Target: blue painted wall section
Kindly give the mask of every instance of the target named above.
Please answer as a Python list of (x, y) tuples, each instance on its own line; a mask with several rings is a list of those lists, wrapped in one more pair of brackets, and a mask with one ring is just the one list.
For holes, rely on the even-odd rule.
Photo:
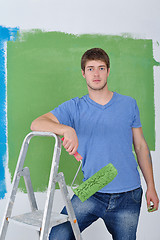
[(4, 198), (6, 192), (5, 175), (5, 168), (7, 161), (7, 135), (6, 128), (7, 124), (6, 119), (6, 62), (6, 47), (7, 41), (15, 41), (17, 37), (18, 29), (19, 28), (8, 28), (1, 26), (0, 27), (0, 199)]

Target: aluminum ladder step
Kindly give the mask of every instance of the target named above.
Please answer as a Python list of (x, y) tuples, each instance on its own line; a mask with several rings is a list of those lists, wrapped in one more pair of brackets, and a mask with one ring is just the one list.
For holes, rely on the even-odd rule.
[[(17, 223), (24, 226), (24, 225), (29, 228), (31, 228), (35, 230), (40, 231), (42, 226), (43, 212), (42, 210), (37, 210), (32, 212), (31, 212), (20, 215), (15, 216), (8, 218), (9, 223), (10, 222)], [(54, 212), (51, 213), (50, 223), (50, 227), (58, 225), (67, 221), (69, 220), (68, 215), (61, 214)]]

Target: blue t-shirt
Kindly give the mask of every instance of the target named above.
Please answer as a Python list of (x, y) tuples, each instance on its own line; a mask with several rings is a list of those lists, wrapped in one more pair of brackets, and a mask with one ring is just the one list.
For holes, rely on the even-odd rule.
[(114, 92), (111, 100), (105, 105), (101, 105), (95, 102), (87, 94), (81, 98), (75, 98), (65, 102), (50, 112), (56, 116), (60, 123), (74, 128), (77, 134), (79, 142), (78, 151), (83, 158), (82, 170), (84, 175), (84, 181), (86, 180), (103, 167), (110, 163), (111, 163), (116, 167), (118, 174), (113, 181), (98, 192), (111, 193), (116, 193), (128, 191), (138, 188), (140, 185), (140, 178), (136, 161), (132, 149), (133, 138), (132, 135), (132, 128), (136, 128), (141, 127), (141, 125), (138, 107), (135, 99)]

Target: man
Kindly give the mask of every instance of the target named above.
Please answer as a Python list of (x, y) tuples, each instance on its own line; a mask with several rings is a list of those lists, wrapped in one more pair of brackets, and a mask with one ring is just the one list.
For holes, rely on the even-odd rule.
[[(72, 199), (72, 203), (81, 232), (99, 218), (102, 218), (108, 230), (111, 234), (114, 240), (135, 240), (141, 204), (142, 194), (142, 190), (136, 161), (132, 152), (132, 143), (134, 144), (134, 148), (137, 156), (138, 162), (144, 176), (147, 186), (146, 198), (148, 209), (153, 201), (152, 211), (158, 210), (159, 200), (155, 189), (151, 158), (147, 144), (143, 136), (138, 107), (136, 102), (133, 98), (116, 93), (109, 90), (106, 82), (110, 72), (110, 63), (108, 55), (104, 50), (98, 48), (94, 48), (85, 52), (81, 60), (82, 74), (86, 81), (89, 93), (81, 98), (74, 98), (62, 104), (50, 112), (34, 120), (31, 126), (31, 130), (44, 131), (53, 132), (64, 137), (63, 145), (68, 153), (72, 155), (77, 151), (83, 156), (83, 164), (82, 169), (84, 176), (84, 181), (110, 162), (116, 167), (118, 174), (114, 180), (83, 203), (74, 195)], [(53, 227), (50, 233), (49, 240), (71, 240), (75, 239), (69, 222)], [(65, 207), (61, 213), (67, 214)]]

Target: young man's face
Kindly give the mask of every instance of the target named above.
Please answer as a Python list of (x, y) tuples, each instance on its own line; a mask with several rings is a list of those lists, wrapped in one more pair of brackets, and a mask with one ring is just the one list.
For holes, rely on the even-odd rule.
[(85, 71), (82, 70), (82, 74), (83, 76), (86, 80), (87, 85), (89, 90), (96, 90), (94, 91), (105, 89), (103, 88), (107, 87), (107, 79), (109, 75), (110, 69), (107, 69), (106, 63), (100, 60), (88, 60), (85, 67)]

